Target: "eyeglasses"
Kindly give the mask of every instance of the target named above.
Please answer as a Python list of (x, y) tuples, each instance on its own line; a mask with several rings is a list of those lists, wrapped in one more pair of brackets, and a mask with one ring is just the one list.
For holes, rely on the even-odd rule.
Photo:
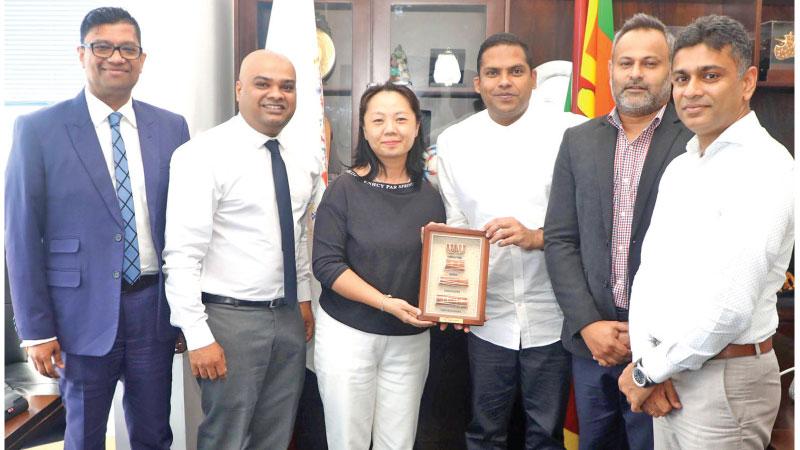
[(91, 49), (92, 55), (103, 58), (109, 58), (113, 55), (115, 51), (119, 50), (120, 56), (127, 60), (136, 60), (142, 55), (142, 48), (134, 44), (127, 44), (116, 46), (108, 42), (100, 41), (90, 43), (82, 44), (81, 47), (87, 48)]

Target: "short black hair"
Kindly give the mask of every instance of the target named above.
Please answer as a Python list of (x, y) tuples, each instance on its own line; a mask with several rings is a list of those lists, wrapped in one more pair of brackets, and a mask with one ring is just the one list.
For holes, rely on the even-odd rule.
[(637, 13), (628, 19), (615, 34), (612, 46), (612, 55), (620, 38), (628, 32), (636, 30), (653, 30), (661, 32), (664, 36), (666, 40), (670, 57), (671, 58), (675, 42), (675, 38), (668, 30), (661, 20), (653, 16), (643, 13)]
[(101, 7), (89, 11), (83, 19), (80, 28), (80, 42), (85, 45), (85, 38), (91, 29), (103, 25), (110, 24), (114, 24), (122, 22), (131, 24), (134, 28), (139, 45), (141, 45), (141, 32), (137, 21), (124, 9), (117, 7)]
[(699, 18), (682, 30), (677, 37), (673, 55), (683, 48), (693, 47), (700, 44), (704, 44), (710, 48), (720, 51), (727, 46), (731, 46), (731, 54), (736, 65), (740, 78), (752, 64), (752, 47), (745, 28), (740, 22), (727, 16), (715, 15), (707, 15)]
[(369, 101), (377, 94), (381, 92), (395, 92), (403, 96), (408, 102), (415, 116), (417, 123), (420, 128), (408, 154), (405, 165), (407, 173), (413, 182), (418, 185), (424, 174), (424, 166), (423, 153), (425, 149), (421, 124), (423, 120), (419, 101), (415, 94), (407, 86), (386, 82), (387, 83), (369, 87), (362, 95), (359, 108), (359, 128), (358, 137), (353, 164), (351, 168), (369, 166), (370, 170), (363, 178), (370, 181), (374, 180), (381, 170), (385, 169), (382, 163), (374, 152), (365, 136), (365, 114)]
[(482, 57), (485, 51), (493, 47), (501, 45), (517, 46), (521, 48), (524, 52), (527, 65), (529, 69), (533, 69), (533, 59), (527, 44), (514, 34), (510, 33), (496, 33), (496, 34), (489, 36), (480, 46), (477, 57), (477, 68), (479, 75), (482, 63)]

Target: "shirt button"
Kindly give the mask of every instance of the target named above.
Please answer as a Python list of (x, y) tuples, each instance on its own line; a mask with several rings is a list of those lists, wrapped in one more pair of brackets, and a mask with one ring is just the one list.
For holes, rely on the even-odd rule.
[(620, 214), (621, 217), (625, 217), (627, 216), (627, 212), (623, 211), (621, 211)]
[(122, 239), (122, 235), (120, 234), (115, 234), (114, 239), (116, 242), (120, 242)]
[(115, 279), (119, 279), (120, 277), (120, 272), (118, 271), (114, 271), (113, 274), (113, 278)]
[(622, 179), (623, 183), (629, 184), (631, 179), (626, 177)]
[(619, 245), (618, 248), (619, 251), (624, 251), (625, 247), (624, 249), (624, 245)]

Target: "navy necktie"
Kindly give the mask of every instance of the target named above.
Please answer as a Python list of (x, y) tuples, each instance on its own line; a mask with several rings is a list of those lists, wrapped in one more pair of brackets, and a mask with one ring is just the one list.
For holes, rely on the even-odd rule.
[(266, 146), (271, 155), (273, 181), (276, 197), (281, 235), (281, 244), (283, 255), (284, 297), (289, 305), (297, 303), (297, 288), (294, 231), (294, 223), (292, 211), (290, 191), (286, 167), (280, 153), (278, 141), (273, 139), (266, 142)]
[(112, 142), (116, 187), (118, 201), (124, 224), (124, 242), (123, 279), (129, 284), (134, 284), (138, 279), (141, 273), (136, 223), (135, 218), (135, 209), (128, 165), (124, 142), (120, 133), (120, 123), (122, 115), (118, 112), (112, 112), (108, 118), (111, 129)]

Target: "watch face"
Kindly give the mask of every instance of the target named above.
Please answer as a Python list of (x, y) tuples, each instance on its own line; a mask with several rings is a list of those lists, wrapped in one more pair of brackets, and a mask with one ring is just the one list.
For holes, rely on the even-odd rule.
[(644, 373), (637, 367), (634, 367), (633, 372), (633, 380), (636, 385), (640, 387), (644, 387), (646, 383), (646, 377)]

